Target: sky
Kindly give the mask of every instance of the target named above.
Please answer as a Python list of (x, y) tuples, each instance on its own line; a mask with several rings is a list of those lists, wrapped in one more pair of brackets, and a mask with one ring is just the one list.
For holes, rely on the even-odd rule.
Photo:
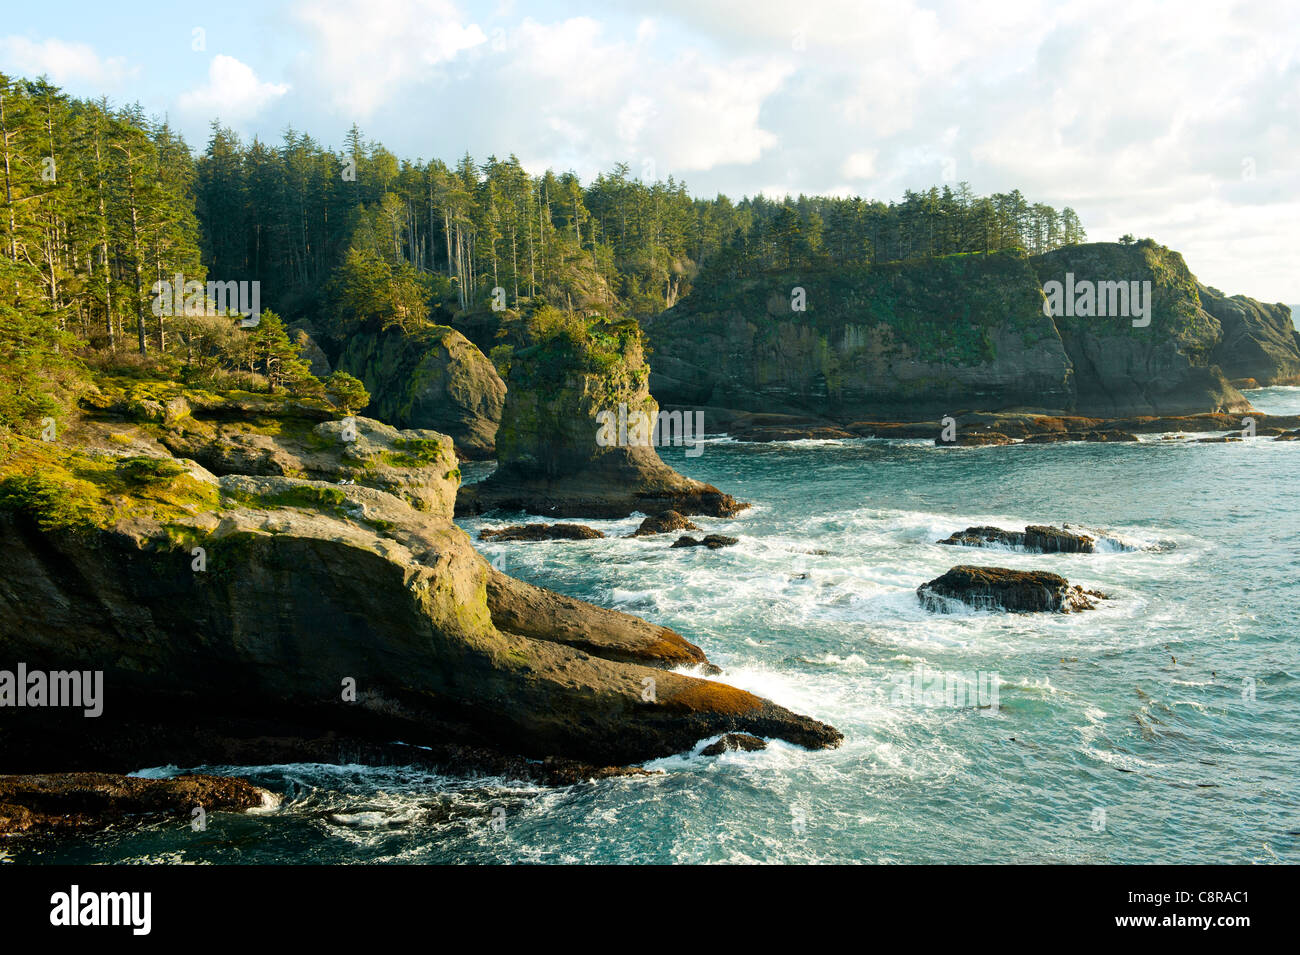
[(642, 179), (675, 177), (697, 195), (856, 194), (889, 202), (906, 190), (967, 181), (980, 195), (1019, 188), (1030, 200), (1075, 208), (1093, 240), (1148, 236), (1179, 251), (1204, 283), (1271, 302), (1300, 303), (1300, 11), (1293, 1), (1063, 0), (1059, 2), (926, 3), (913, 0), (666, 0), (577, 4), (512, 0), (225, 0), (219, 3), (67, 1), (8, 5), (0, 24), (0, 72), (23, 76), (45, 75), (74, 95), (134, 103), (180, 128), (193, 148), (205, 146), (211, 120), (274, 143), (290, 125), (337, 149), (352, 124), (403, 158), (517, 157), (530, 172), (574, 170), (586, 180), (622, 160)]

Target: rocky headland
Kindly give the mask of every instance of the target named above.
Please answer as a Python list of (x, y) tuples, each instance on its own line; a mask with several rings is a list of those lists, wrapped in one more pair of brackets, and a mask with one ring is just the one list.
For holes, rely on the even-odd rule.
[[(729, 282), (704, 276), (691, 296), (645, 323), (655, 357), (650, 389), (665, 406), (704, 408), (714, 430), (761, 441), (835, 437), (862, 432), (861, 422), (915, 422), (961, 411), (1002, 412), (1029, 410), (1048, 416), (1104, 419), (1250, 413), (1250, 402), (1229, 379), (1257, 385), (1293, 383), (1300, 372), (1300, 343), (1286, 305), (1267, 305), (1242, 296), (1227, 297), (1198, 283), (1179, 254), (1147, 239), (1133, 244), (1089, 243), (1030, 257), (1014, 250), (985, 254), (963, 254), (873, 266), (808, 269)], [(1072, 282), (1151, 282), (1146, 316), (1049, 314), (1043, 285), (1069, 276)], [(791, 291), (803, 290), (803, 310), (791, 308)]]
[(516, 769), (541, 778), (577, 779), (689, 748), (701, 739), (736, 731), (817, 748), (838, 744), (838, 731), (744, 691), (672, 669), (717, 673), (699, 648), (671, 629), (522, 583), (490, 567), (452, 519), (460, 476), (453, 441), (438, 432), (394, 428), (360, 416), (341, 422), (326, 404), (239, 393), (209, 394), (166, 382), (105, 381), (55, 442), (14, 437), (0, 472), (0, 537), (8, 569), (0, 580), (0, 624), (6, 661), (23, 661), (28, 671), (102, 671), (104, 714), (88, 719), (79, 709), (10, 709), (0, 729), (5, 771), (32, 774), (92, 768), (121, 773), (142, 765), (355, 758), (410, 760), (416, 748), (441, 765)]

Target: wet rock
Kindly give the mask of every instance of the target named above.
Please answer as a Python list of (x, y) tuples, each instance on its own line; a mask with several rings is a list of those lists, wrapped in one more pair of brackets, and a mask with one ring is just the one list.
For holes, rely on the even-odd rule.
[(485, 529), (480, 532), (480, 540), (501, 542), (518, 541), (566, 540), (578, 540), (601, 539), (607, 536), (602, 532), (584, 525), (565, 523), (548, 524), (542, 523), (517, 525), (496, 529)]
[(924, 606), (933, 612), (947, 612), (947, 600), (956, 600), (978, 609), (1004, 610), (1014, 612), (1074, 612), (1095, 608), (1094, 598), (1104, 598), (1103, 594), (1072, 585), (1062, 576), (1044, 571), (1021, 571), (1004, 568), (961, 565), (918, 587), (917, 594)]
[(1052, 526), (1030, 525), (1025, 528), (1024, 545), (1026, 550), (1042, 553), (1091, 553), (1095, 551), (1095, 539), (1088, 535), (1076, 533)]
[(952, 441), (945, 441), (943, 436), (936, 437), (934, 442), (936, 446), (945, 447), (967, 447), (1005, 445), (1016, 443), (1013, 439), (999, 432), (959, 432)]
[(701, 756), (717, 756), (729, 751), (740, 751), (751, 752), (765, 749), (767, 744), (765, 740), (749, 734), (741, 733), (726, 733), (719, 739), (701, 750)]
[(685, 666), (698, 667), (711, 676), (722, 671), (709, 662), (703, 651), (672, 630), (631, 615), (589, 604), (515, 579), (493, 569), (487, 581), (486, 593), (493, 624), (501, 631), (563, 644), (606, 659), (665, 668)]
[(731, 431), (730, 436), (737, 441), (758, 443), (765, 442), (778, 442), (802, 440), (836, 440), (856, 438), (858, 436), (837, 426), (772, 426), (762, 427), (756, 426)]
[(1038, 553), (1091, 553), (1095, 551), (1095, 539), (1088, 535), (1075, 533), (1051, 526), (1029, 525), (1023, 532), (1011, 531), (989, 526), (970, 527), (936, 543), (947, 545), (980, 547), (1003, 545)]
[(1137, 436), (1129, 432), (1118, 430), (1090, 430), (1084, 431), (1053, 432), (1028, 436), (1023, 440), (1028, 444), (1075, 442), (1135, 442), (1139, 440)]
[(739, 542), (737, 538), (720, 535), (710, 534), (701, 539), (697, 539), (686, 535), (681, 536), (673, 543), (672, 548), (704, 546), (711, 550), (718, 549), (722, 547), (735, 545)]
[(652, 515), (644, 519), (639, 527), (629, 536), (634, 537), (648, 536), (678, 530), (700, 530), (697, 526), (683, 515), (675, 511), (670, 510), (658, 515)]
[(194, 809), (201, 806), (206, 812), (239, 811), (276, 804), (276, 796), (242, 778), (187, 774), (168, 779), (147, 779), (107, 773), (82, 772), (0, 776), (0, 836), (101, 828), (124, 821), (145, 822), (171, 817), (190, 821)]

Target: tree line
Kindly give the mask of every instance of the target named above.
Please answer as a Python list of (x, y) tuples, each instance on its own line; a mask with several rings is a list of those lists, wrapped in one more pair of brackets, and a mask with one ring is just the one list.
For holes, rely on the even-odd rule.
[[(675, 304), (704, 272), (719, 278), (806, 266), (864, 265), (916, 257), (1017, 248), (1036, 253), (1085, 239), (1075, 212), (1030, 202), (1017, 191), (980, 198), (966, 184), (907, 193), (901, 202), (825, 197), (693, 197), (677, 179), (645, 181), (622, 163), (584, 185), (573, 172), (529, 174), (516, 158), (403, 160), (353, 126), (337, 152), (291, 128), (275, 144), (242, 137), (214, 120), (204, 149), (196, 154), (166, 119), (150, 118), (140, 107), (71, 98), (47, 81), (0, 76), (0, 158), (4, 180), (0, 251), (0, 426), (31, 418), (49, 405), (62, 370), (104, 353), (173, 363), (176, 373), (208, 375), (239, 368), (275, 386), (311, 382), (289, 329), (306, 324), (331, 352), (359, 328), (412, 330), (475, 311), (541, 308), (647, 316)], [(208, 308), (200, 314), (158, 313), (153, 289), (179, 275), (188, 281), (259, 282), (264, 311), (259, 325), (244, 331)]]

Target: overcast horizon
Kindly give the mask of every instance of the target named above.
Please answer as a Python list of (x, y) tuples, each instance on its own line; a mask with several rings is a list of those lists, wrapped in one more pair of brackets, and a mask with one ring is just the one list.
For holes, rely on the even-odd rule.
[(635, 177), (683, 180), (694, 195), (855, 194), (888, 202), (911, 190), (967, 181), (979, 195), (1019, 189), (1032, 201), (1076, 208), (1091, 241), (1112, 241), (1127, 232), (1181, 251), (1192, 271), (1207, 285), (1271, 302), (1300, 303), (1300, 282), (1290, 250), (1300, 243), (1300, 28), (1281, 3), (1178, 6), (1105, 0), (996, 8), (917, 4), (661, 3), (652, 17), (618, 1), (589, 9), (569, 4), (378, 0), (363, 8), (337, 0), (233, 1), (216, 16), (199, 4), (139, 4), (129, 11), (85, 3), (12, 9), (0, 34), (0, 72), (49, 78), (72, 95), (140, 103), (148, 114), (168, 117), (196, 151), (204, 149), (214, 117), (246, 136), (277, 143), (288, 125), (337, 150), (352, 123), (403, 159), (518, 156), (528, 172), (575, 170), (585, 181), (626, 161)]

